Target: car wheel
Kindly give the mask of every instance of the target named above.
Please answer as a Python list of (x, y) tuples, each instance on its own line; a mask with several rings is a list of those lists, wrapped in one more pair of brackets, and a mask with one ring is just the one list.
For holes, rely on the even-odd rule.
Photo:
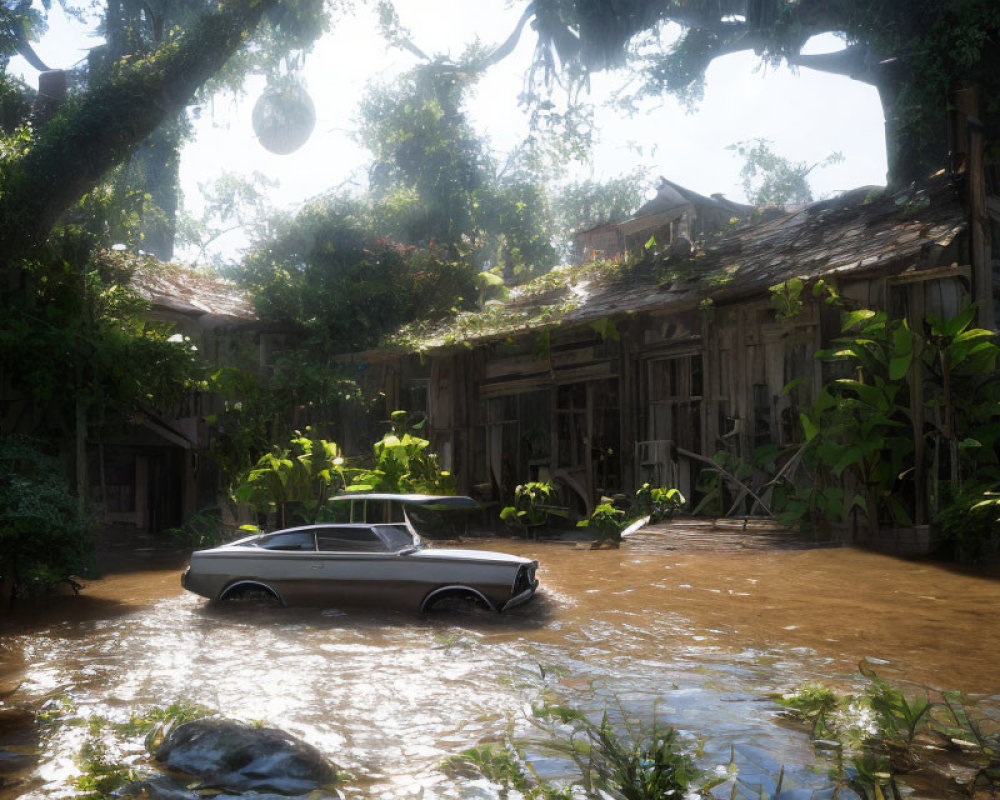
[(220, 598), (222, 602), (230, 603), (253, 604), (267, 606), (278, 606), (282, 604), (278, 594), (268, 587), (260, 584), (242, 584), (231, 587), (224, 592)]
[(427, 612), (450, 614), (477, 615), (494, 613), (494, 609), (483, 596), (471, 591), (456, 590), (441, 593), (426, 600), (422, 611)]

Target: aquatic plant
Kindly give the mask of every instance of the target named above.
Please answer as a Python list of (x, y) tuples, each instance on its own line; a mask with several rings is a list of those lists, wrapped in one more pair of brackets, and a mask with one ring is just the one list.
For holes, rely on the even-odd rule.
[[(624, 800), (659, 800), (691, 794), (704, 794), (726, 778), (705, 778), (675, 730), (654, 720), (651, 726), (641, 726), (625, 717), (616, 725), (606, 712), (596, 724), (580, 711), (563, 706), (546, 704), (535, 708), (533, 720), (546, 737), (517, 744), (509, 740), (498, 746), (487, 744), (467, 750), (446, 760), (441, 769), (455, 777), (482, 777), (499, 786), (502, 798), (513, 790), (529, 800), (567, 800), (578, 797)], [(578, 775), (568, 782), (554, 784), (540, 778), (522, 752), (522, 747), (545, 752), (566, 759), (575, 765)]]
[(36, 714), (36, 720), (47, 736), (54, 736), (63, 727), (86, 727), (86, 732), (74, 760), (80, 772), (72, 781), (77, 800), (108, 800), (121, 796), (123, 788), (149, 777), (150, 771), (127, 756), (131, 741), (143, 736), (147, 751), (153, 752), (167, 732), (176, 725), (215, 714), (214, 710), (185, 699), (179, 699), (165, 706), (154, 706), (142, 712), (134, 712), (126, 722), (115, 722), (101, 715), (83, 716), (74, 701), (68, 695), (58, 695), (45, 702)]
[(839, 773), (833, 777), (867, 800), (901, 797), (895, 776), (903, 773), (928, 771), (925, 745), (931, 744), (937, 752), (949, 752), (948, 761), (965, 767), (973, 774), (970, 790), (983, 788), (995, 793), (1000, 789), (1000, 719), (995, 708), (987, 709), (962, 694), (935, 692), (925, 686), (909, 693), (881, 678), (863, 661), (859, 669), (867, 682), (860, 693), (840, 694), (821, 684), (807, 684), (794, 693), (773, 697), (794, 716), (809, 725), (817, 747), (836, 752), (840, 760)]
[(117, 796), (121, 789), (138, 779), (139, 774), (135, 767), (115, 759), (99, 725), (99, 720), (93, 718), (88, 736), (85, 740), (76, 759), (77, 766), (81, 769), (81, 773), (73, 780), (77, 800), (109, 800)]
[(811, 733), (816, 738), (825, 738), (831, 731), (829, 716), (841, 706), (842, 698), (828, 687), (818, 683), (808, 683), (794, 694), (773, 696), (776, 702), (793, 711), (798, 717), (811, 724)]

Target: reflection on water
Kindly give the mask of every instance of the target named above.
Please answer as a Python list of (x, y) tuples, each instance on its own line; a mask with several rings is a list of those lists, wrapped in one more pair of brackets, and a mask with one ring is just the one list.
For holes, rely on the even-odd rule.
[[(402, 612), (376, 615), (332, 609), (219, 608), (179, 590), (177, 570), (116, 576), (92, 586), (83, 599), (64, 604), (56, 613), (5, 631), (8, 676), (0, 675), (0, 688), (19, 671), (24, 684), (7, 705), (21, 705), (63, 692), (82, 712), (125, 720), (131, 712), (185, 698), (242, 719), (265, 721), (307, 739), (357, 778), (347, 794), (376, 797), (472, 798), (484, 796), (482, 787), (457, 785), (437, 769), (443, 759), (479, 742), (501, 740), (509, 727), (526, 734), (530, 707), (546, 696), (597, 714), (615, 706), (676, 725), (693, 741), (704, 739), (705, 765), (726, 764), (734, 751), (744, 782), (772, 788), (779, 765), (786, 766), (785, 786), (799, 787), (803, 796), (829, 797), (829, 785), (804, 733), (780, 723), (767, 694), (815, 678), (848, 684), (859, 659), (876, 658), (884, 676), (974, 692), (995, 692), (1000, 639), (991, 633), (1000, 583), (927, 565), (845, 550), (755, 554), (641, 554), (628, 551), (575, 551), (561, 545), (502, 542), (499, 547), (541, 560), (542, 595), (504, 617), (420, 617)], [(30, 788), (29, 796), (69, 796), (65, 784), (80, 731), (57, 733)], [(559, 769), (540, 760), (543, 772)]]

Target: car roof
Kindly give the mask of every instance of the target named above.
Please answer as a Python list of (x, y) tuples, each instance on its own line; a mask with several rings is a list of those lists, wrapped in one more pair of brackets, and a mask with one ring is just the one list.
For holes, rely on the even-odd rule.
[(407, 505), (413, 505), (433, 509), (449, 509), (476, 508), (480, 504), (475, 500), (467, 496), (441, 496), (417, 494), (367, 493), (347, 493), (330, 498), (330, 502), (341, 501), (389, 501)]

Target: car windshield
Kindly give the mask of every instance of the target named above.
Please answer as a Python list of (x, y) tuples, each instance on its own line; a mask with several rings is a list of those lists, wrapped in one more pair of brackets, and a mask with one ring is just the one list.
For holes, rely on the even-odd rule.
[(387, 544), (388, 550), (392, 552), (397, 552), (411, 547), (420, 546), (420, 542), (419, 537), (413, 536), (404, 524), (385, 524), (376, 526), (379, 533)]

